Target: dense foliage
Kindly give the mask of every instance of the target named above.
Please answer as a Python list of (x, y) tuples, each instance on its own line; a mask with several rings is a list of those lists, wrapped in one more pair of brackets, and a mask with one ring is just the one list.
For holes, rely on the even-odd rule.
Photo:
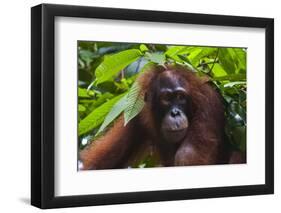
[(209, 47), (191, 46), (183, 46), (148, 44), (134, 44), (120, 43), (80, 41), (78, 44), (78, 73), (79, 77), (78, 88), (78, 118), (79, 146), (81, 150), (90, 142), (104, 133), (118, 116), (124, 116), (125, 124), (135, 117), (142, 109), (144, 102), (139, 92), (139, 86), (135, 81), (136, 77), (153, 65), (178, 64), (185, 66), (200, 76), (205, 75), (209, 77), (210, 81), (213, 85), (221, 94), (224, 100), (225, 108), (226, 126), (225, 131), (228, 143), (233, 149), (246, 150), (246, 49), (242, 48)]

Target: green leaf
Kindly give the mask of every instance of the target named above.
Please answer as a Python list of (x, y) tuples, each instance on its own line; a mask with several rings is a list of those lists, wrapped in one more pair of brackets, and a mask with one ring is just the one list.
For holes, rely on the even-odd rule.
[(156, 159), (152, 158), (155, 156), (147, 155), (149, 156), (145, 156), (144, 159), (140, 160), (142, 161), (138, 163), (139, 164), (134, 167), (136, 168), (151, 168), (157, 166), (156, 161)]
[(232, 87), (238, 85), (246, 85), (246, 82), (244, 81), (234, 81), (236, 82), (232, 82), (225, 84), (224, 85), (225, 89), (227, 87)]
[(240, 73), (245, 73), (246, 71), (246, 50), (245, 50), (242, 48), (232, 48), (234, 53), (237, 60), (236, 59), (237, 66), (239, 70), (237, 71)]
[(126, 50), (109, 56), (105, 56), (104, 61), (96, 68), (95, 73), (96, 79), (95, 84), (97, 85), (103, 82), (112, 80), (117, 73), (136, 60), (140, 57), (142, 56), (142, 52), (136, 49), (129, 49), (131, 50)]
[(78, 107), (78, 111), (81, 112), (87, 111), (86, 110), (86, 109), (83, 105), (79, 104)]
[(140, 87), (137, 82), (135, 82), (129, 91), (127, 96), (125, 109), (124, 112), (125, 123), (123, 124), (125, 125), (137, 115), (141, 111), (144, 106), (145, 102), (144, 102), (142, 94), (140, 92)]
[(161, 53), (156, 53), (158, 52), (154, 53), (148, 53), (147, 51), (146, 56), (148, 59), (149, 60), (152, 62), (159, 64), (164, 64), (165, 62), (165, 58), (166, 60), (165, 54)]
[(213, 67), (213, 64), (209, 64), (209, 68), (211, 69), (212, 67), (212, 76), (217, 77), (227, 76), (227, 72), (223, 69), (221, 65), (217, 63), (215, 63)]
[(218, 51), (218, 48), (209, 48), (205, 47), (203, 48), (202, 48), (200, 52), (195, 56), (193, 58), (191, 61), (192, 61), (193, 66), (197, 67), (199, 64), (200, 60), (207, 56), (210, 56), (217, 51)]
[(140, 50), (143, 52), (145, 52), (149, 50), (147, 46), (145, 44), (141, 44), (140, 46)]
[(122, 98), (125, 94), (122, 94), (106, 102), (97, 108), (95, 109), (87, 116), (82, 120), (79, 123), (79, 128), (78, 126), (79, 132), (79, 136), (86, 133), (95, 128), (99, 126), (103, 121), (107, 114), (111, 109), (116, 102)]
[(245, 71), (246, 55), (246, 53), (242, 52), (241, 51), (241, 50), (244, 51), (243, 49), (239, 50), (239, 48), (220, 48), (219, 53), (219, 59), (220, 63), (226, 72), (230, 74), (239, 73), (240, 68), (241, 69)]
[(246, 80), (246, 74), (231, 74), (227, 75), (218, 77), (213, 77), (213, 80), (220, 81), (227, 81), (225, 80), (234, 81), (241, 81)]
[(196, 47), (191, 50), (189, 56), (188, 54), (188, 58), (191, 62), (194, 67), (197, 67), (199, 64), (200, 60), (204, 58), (205, 57), (210, 56), (218, 50), (218, 48), (200, 47)]
[[(114, 95), (108, 92), (98, 95), (96, 100), (94, 100), (92, 107), (96, 108), (101, 105), (113, 98), (114, 98)], [(80, 102), (84, 101), (82, 100), (80, 101), (78, 102)]]
[(172, 46), (170, 47), (169, 47), (167, 51), (166, 50), (165, 55), (169, 58), (170, 58), (180, 63), (183, 63), (182, 58), (181, 60), (178, 56), (178, 53), (183, 50), (187, 48), (184, 46)]
[(186, 54), (190, 51), (187, 51), (191, 48), (190, 47), (182, 46), (172, 46), (170, 47), (169, 47), (167, 51), (166, 50), (165, 55), (167, 55), (169, 57), (173, 58), (180, 54), (183, 55), (181, 54)]
[(194, 67), (193, 66), (189, 59), (187, 59), (189, 58), (181, 55), (178, 55), (178, 56), (182, 61), (187, 63), (190, 64), (191, 67), (192, 65), (193, 69), (197, 69)]
[(91, 65), (90, 64), (96, 56), (94, 53), (88, 50), (80, 50), (79, 52), (79, 56), (82, 60), (86, 62), (87, 66)]
[(78, 96), (82, 98), (89, 98), (94, 95), (94, 92), (93, 91), (82, 88), (78, 88)]
[(98, 135), (115, 119), (124, 111), (127, 99), (127, 95), (126, 95), (123, 97), (117, 102), (115, 104), (105, 118), (101, 126), (96, 134), (96, 136)]

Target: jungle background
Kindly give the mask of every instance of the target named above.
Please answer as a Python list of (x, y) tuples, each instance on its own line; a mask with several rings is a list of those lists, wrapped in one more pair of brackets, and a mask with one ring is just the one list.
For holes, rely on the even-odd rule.
[[(86, 147), (88, 143), (94, 142), (96, 138), (104, 134), (112, 124), (117, 117), (124, 116), (125, 125), (140, 112), (144, 104), (142, 97), (139, 94), (139, 87), (135, 81), (138, 76), (154, 65), (179, 64), (186, 67), (200, 76), (208, 76), (212, 85), (222, 95), (225, 108), (226, 125), (224, 130), (227, 142), (231, 149), (236, 150), (246, 151), (246, 129), (247, 125), (246, 116), (246, 107), (247, 103), (246, 96), (247, 92), (246, 75), (246, 48), (218, 47), (188, 46), (175, 45), (122, 43), (104, 42), (78, 41), (78, 151)], [(136, 168), (155, 167), (153, 157), (148, 154), (136, 164), (131, 166)]]

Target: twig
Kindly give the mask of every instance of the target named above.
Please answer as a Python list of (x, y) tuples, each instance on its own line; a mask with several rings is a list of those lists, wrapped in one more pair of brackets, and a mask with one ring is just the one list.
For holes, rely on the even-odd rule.
[(215, 61), (208, 62), (200, 63), (198, 67), (210, 64), (217, 63), (218, 63), (218, 60), (213, 60)]
[(122, 69), (121, 72), (121, 79), (125, 78), (124, 77), (124, 69)]
[(217, 53), (211, 68), (210, 71), (211, 73), (212, 71), (212, 70), (217, 60), (219, 52), (219, 48), (218, 47)]

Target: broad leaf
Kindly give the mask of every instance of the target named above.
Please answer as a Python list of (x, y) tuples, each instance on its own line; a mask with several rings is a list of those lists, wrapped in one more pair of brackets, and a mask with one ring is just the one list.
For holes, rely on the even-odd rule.
[(95, 83), (97, 85), (103, 82), (111, 80), (115, 77), (117, 73), (136, 60), (140, 57), (142, 56), (142, 52), (136, 49), (129, 49), (131, 50), (126, 50), (109, 56), (105, 56), (104, 61), (96, 68), (95, 73), (96, 78)]
[(214, 64), (209, 64), (209, 68), (213, 70), (211, 72), (212, 76), (217, 77), (227, 76), (227, 73), (220, 64), (216, 63), (213, 65)]
[(177, 61), (181, 59), (178, 58), (178, 54), (179, 55), (187, 54), (188, 52), (187, 50), (191, 49), (189, 48), (191, 47), (181, 46), (171, 46), (173, 47), (169, 47), (169, 48), (165, 53), (166, 56), (171, 58)]
[(127, 98), (124, 114), (125, 121), (124, 125), (125, 125), (137, 115), (138, 115), (139, 111), (140, 113), (142, 109), (143, 108), (145, 103), (143, 99), (143, 96), (140, 92), (140, 86), (135, 82), (131, 88), (128, 93)]
[(84, 61), (85, 61), (87, 66), (89, 66), (91, 62), (92, 62), (95, 57), (97, 57), (97, 55), (92, 52), (88, 50), (80, 50), (79, 53), (79, 57)]
[(189, 60), (192, 62), (193, 66), (197, 67), (199, 64), (200, 60), (207, 56), (211, 56), (213, 54), (218, 51), (218, 48), (210, 48), (204, 47), (206, 48), (201, 48), (201, 51), (198, 51), (198, 54), (194, 55), (192, 59), (193, 60)]
[(83, 112), (87, 110), (86, 109), (83, 105), (79, 104), (78, 105), (78, 110), (79, 112)]
[(232, 87), (236, 85), (246, 85), (246, 82), (244, 81), (233, 81), (235, 82), (230, 82), (226, 84), (222, 85), (226, 88), (227, 87)]
[(145, 52), (149, 50), (147, 46), (145, 44), (141, 44), (140, 46), (140, 50), (143, 52)]
[(240, 72), (242, 73), (245, 73), (245, 69), (246, 57), (244, 50), (243, 50), (240, 48), (220, 48), (219, 53), (219, 59), (220, 63), (226, 72), (229, 74), (239, 73), (240, 69), (244, 72)]
[(147, 57), (149, 61), (159, 64), (164, 64), (165, 62), (165, 58), (166, 60), (165, 54), (161, 53), (148, 53), (147, 51), (146, 56)]
[(127, 95), (126, 95), (123, 97), (117, 102), (115, 104), (105, 118), (101, 126), (96, 134), (96, 136), (100, 134), (108, 125), (120, 115), (125, 108), (126, 107)]
[(245, 73), (246, 71), (246, 50), (245, 50), (241, 48), (232, 48), (235, 55), (234, 56), (236, 59), (237, 66), (239, 70), (237, 71), (240, 73)]
[(227, 81), (225, 80), (234, 81), (241, 81), (246, 80), (246, 74), (228, 74), (228, 75), (217, 77), (213, 77), (214, 80), (219, 81)]
[(103, 121), (107, 114), (111, 109), (116, 102), (122, 98), (125, 94), (122, 94), (106, 102), (97, 108), (95, 109), (87, 116), (82, 120), (79, 123), (79, 136), (86, 133), (102, 124)]
[(94, 95), (94, 92), (93, 91), (82, 88), (78, 88), (78, 96), (82, 98), (88, 98)]

